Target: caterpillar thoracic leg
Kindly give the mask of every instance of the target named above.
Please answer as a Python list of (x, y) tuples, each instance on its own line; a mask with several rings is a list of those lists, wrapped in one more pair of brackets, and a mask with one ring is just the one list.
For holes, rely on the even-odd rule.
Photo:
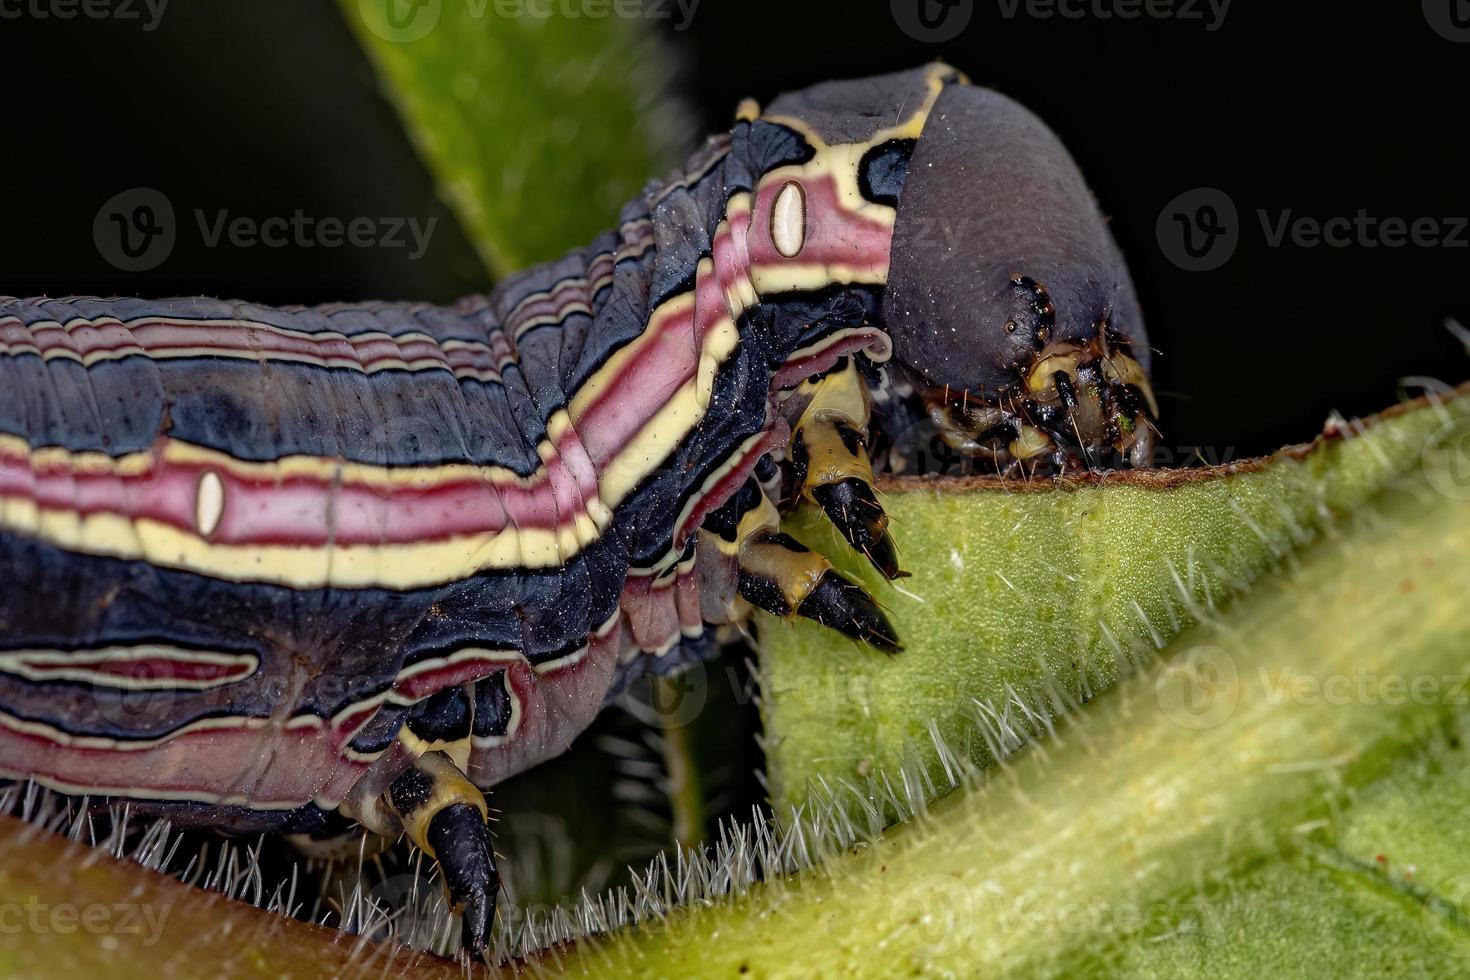
[(462, 915), (461, 946), (477, 957), (485, 950), (499, 890), (499, 879), (487, 824), (488, 811), (484, 796), (443, 752), (427, 752), (389, 786), (381, 801), (397, 817), (412, 843), (437, 861), (444, 877), (455, 911)]
[(751, 604), (782, 617), (802, 616), (891, 653), (900, 649), (897, 634), (876, 603), (863, 588), (835, 571), (824, 557), (807, 549), (782, 532), (763, 532), (745, 542), (740, 553), (739, 593)]
[(865, 446), (870, 407), (865, 383), (855, 364), (848, 360), (820, 378), (803, 383), (796, 396), (809, 399), (792, 433), (790, 455), (794, 468), (797, 494), (819, 505), (848, 542), (868, 557), (872, 564), (889, 579), (901, 576), (895, 547), (887, 530), (888, 518), (872, 490), (873, 471)]
[(710, 525), (722, 529), (721, 540), (734, 550), (738, 564), (738, 593), (749, 604), (783, 618), (805, 617), (891, 653), (901, 648), (895, 631), (867, 591), (835, 571), (829, 561), (778, 530), (779, 514), (753, 478), (724, 506)]

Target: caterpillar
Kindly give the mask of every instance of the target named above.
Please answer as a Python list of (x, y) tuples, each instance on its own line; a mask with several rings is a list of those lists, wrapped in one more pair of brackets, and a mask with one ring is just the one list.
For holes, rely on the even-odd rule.
[(1053, 133), (1022, 107), (939, 64), (901, 73), (816, 86), (738, 109), (735, 124), (624, 208), (616, 227), (583, 248), (452, 305), (356, 303), (278, 309), (210, 299), (0, 299), (0, 776), (232, 833), (279, 831), (310, 852), (357, 833), (403, 836), (439, 865), (470, 953), (483, 952), (499, 894), (484, 790), (563, 751), (630, 676), (670, 670), (710, 649), (715, 628), (744, 620), (753, 608), (816, 621), (891, 654), (901, 641), (872, 595), (780, 530), (793, 501), (808, 500), (890, 580), (903, 573), (873, 486), (876, 445), (891, 445), (879, 468), (899, 466), (898, 430), (928, 418), (951, 446), (1004, 472), (1148, 464), (1155, 422), (1146, 333), (1125, 265), (1075, 165)]

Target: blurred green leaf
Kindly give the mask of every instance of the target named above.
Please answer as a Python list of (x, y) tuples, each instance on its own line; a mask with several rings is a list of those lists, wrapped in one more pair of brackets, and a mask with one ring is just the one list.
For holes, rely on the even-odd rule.
[(340, 0), (344, 14), (374, 62), (409, 132), (492, 274), (498, 278), (530, 264), (556, 258), (616, 223), (620, 207), (669, 164), (687, 126), (675, 103), (665, 96), (670, 62), (646, 18), (565, 16), (553, 6), (495, 0)]

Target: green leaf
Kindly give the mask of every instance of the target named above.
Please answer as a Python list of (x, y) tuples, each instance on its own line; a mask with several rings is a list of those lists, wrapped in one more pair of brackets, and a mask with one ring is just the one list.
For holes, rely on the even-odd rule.
[[(1186, 494), (1181, 503), (1141, 496), (1161, 491), (1103, 486), (995, 500), (983, 491), (972, 505), (1016, 520), (1034, 497), (1068, 511), (1045, 526), (1072, 534), (1080, 524), (1137, 529), (1125, 515), (1185, 521), (1177, 537), (1226, 524), (1235, 499), (1270, 542), (1317, 504), (1354, 511), (1273, 575), (1184, 631), (1141, 670), (1124, 673), (1089, 705), (1052, 720), (1057, 731), (998, 766), (967, 774), (962, 788), (864, 847), (822, 858), (813, 870), (771, 881), (551, 955), (560, 968), (621, 975), (1082, 975), (1126, 968), (1142, 976), (1214, 968), (1214, 952), (1228, 946), (1231, 975), (1272, 976), (1286, 969), (1355, 971), (1375, 963), (1398, 972), (1453, 975), (1463, 968), (1465, 836), (1448, 818), (1463, 787), (1439, 807), (1420, 804), (1447, 781), (1426, 760), (1426, 743), (1457, 747), (1470, 659), (1470, 517), (1465, 396), (1446, 405), (1399, 413), (1370, 426), (1362, 439), (1333, 442), (1254, 471), (1163, 491)], [(890, 494), (912, 553), (914, 536), (948, 526), (947, 543), (987, 533), (962, 499)], [(916, 650), (968, 627), (973, 606), (958, 596), (908, 637)], [(1148, 601), (1168, 601), (1146, 586), (1158, 578), (1120, 534), (1111, 541)], [(953, 587), (993, 597), (992, 562), (975, 562)], [(882, 730), (850, 723), (807, 748), (846, 758), (844, 738)], [(877, 715), (905, 681), (895, 673), (869, 704)], [(1277, 560), (1240, 558), (1233, 569), (1262, 569)], [(1412, 855), (1420, 892), (1400, 880)], [(1105, 615), (1118, 601), (1083, 590)], [(1088, 574), (1117, 574), (1095, 554)], [(1388, 855), (1390, 872), (1374, 879), (1378, 852)], [(1350, 927), (1363, 934), (1345, 942), (1328, 927)], [(1114, 507), (1105, 498), (1119, 489), (1130, 506)], [(1048, 559), (1068, 559), (1065, 548), (1043, 552)], [(956, 534), (959, 517), (977, 521)]]
[(408, 131), (491, 272), (498, 278), (527, 265), (558, 257), (616, 223), (620, 207), (669, 162), (684, 119), (662, 95), (669, 72), (667, 59), (646, 19), (611, 16), (570, 17), (526, 3), (383, 0), (340, 0), (344, 14), (378, 69)]
[[(1394, 774), (1347, 800), (1324, 821), (1302, 829), (1303, 846), (1280, 861), (1263, 862), (1227, 885), (1195, 900), (1197, 914), (1184, 929), (1152, 935), (1141, 929), (1128, 937), (1114, 968), (1123, 975), (1172, 977), (1190, 975), (1249, 978), (1289, 975), (1345, 976), (1354, 975), (1447, 976), (1470, 970), (1470, 901), (1470, 856), (1463, 816), (1470, 811), (1470, 759), (1462, 715), (1459, 726), (1420, 754), (1397, 765)], [(1463, 704), (1464, 676), (1434, 679), (1443, 697)]]

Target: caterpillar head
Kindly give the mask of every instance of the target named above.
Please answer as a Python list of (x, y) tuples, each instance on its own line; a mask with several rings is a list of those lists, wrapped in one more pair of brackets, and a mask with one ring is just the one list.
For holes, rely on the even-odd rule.
[(1152, 455), (1157, 410), (1148, 381), (1149, 351), (1135, 293), (1122, 257), (1073, 159), (1042, 121), (1010, 99), (986, 89), (951, 84), (940, 93), (914, 149), (898, 206), (883, 313), (895, 358), (947, 442), (967, 454), (992, 457), (998, 465), (1048, 463), (1059, 471), (1120, 464), (1147, 465)]

